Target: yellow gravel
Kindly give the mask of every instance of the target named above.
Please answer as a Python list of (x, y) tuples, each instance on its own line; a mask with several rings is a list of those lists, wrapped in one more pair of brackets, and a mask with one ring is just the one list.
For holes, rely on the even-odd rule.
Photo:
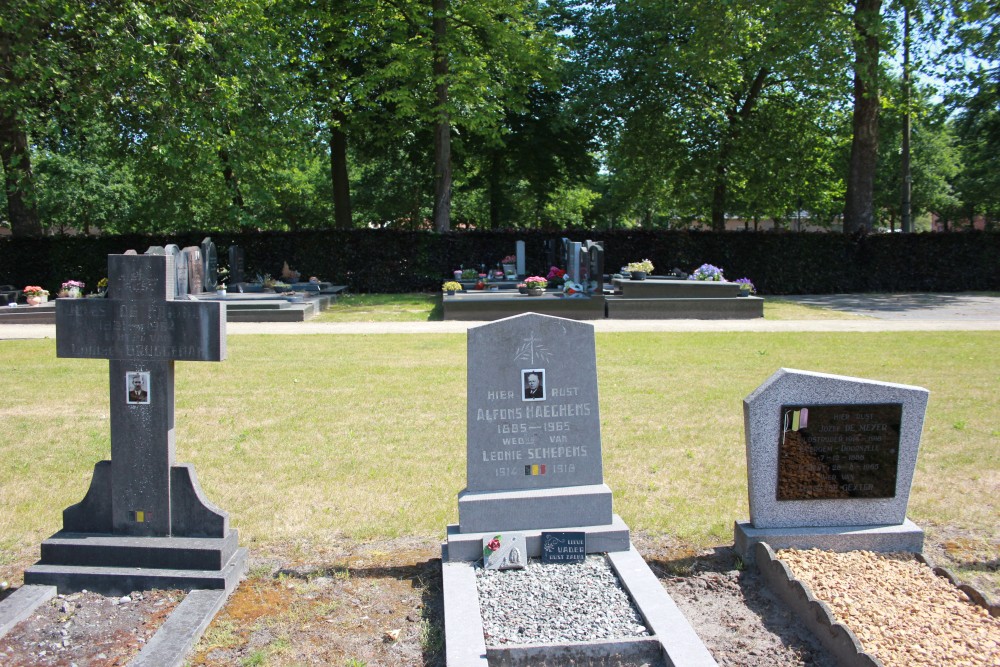
[(883, 554), (864, 551), (837, 553), (814, 550), (785, 549), (777, 552), (777, 556), (788, 565), (794, 575), (811, 589), (814, 596), (827, 604), (838, 621), (851, 628), (867, 652), (882, 661), (885, 667), (938, 667), (942, 665), (965, 667), (1000, 667), (1000, 619), (989, 616), (988, 611), (970, 602), (966, 595), (909, 554)]

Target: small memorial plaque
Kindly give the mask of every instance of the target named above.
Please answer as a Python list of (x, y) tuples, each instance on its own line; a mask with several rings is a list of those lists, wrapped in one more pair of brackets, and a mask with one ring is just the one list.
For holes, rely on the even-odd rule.
[(895, 497), (899, 456), (902, 403), (887, 404), (823, 405), (782, 405), (781, 410), (781, 431), (778, 454), (777, 500), (815, 500)]
[(507, 532), (497, 533), (483, 538), (483, 559), (485, 569), (497, 570), (514, 569), (523, 569), (527, 563), (527, 553), (524, 533)]
[(542, 544), (542, 563), (572, 563), (583, 562), (586, 557), (586, 532), (541, 532)]

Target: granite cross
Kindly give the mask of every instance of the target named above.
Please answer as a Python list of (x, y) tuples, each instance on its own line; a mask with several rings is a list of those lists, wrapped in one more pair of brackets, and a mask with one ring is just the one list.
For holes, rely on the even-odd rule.
[(175, 466), (174, 415), (174, 361), (222, 361), (226, 357), (225, 307), (222, 303), (174, 300), (176, 274), (172, 255), (108, 255), (108, 299), (59, 299), (56, 304), (57, 357), (109, 359), (111, 434), (111, 461), (98, 464), (87, 498), (64, 512), (64, 530), (82, 532), (99, 532), (135, 536), (225, 535), (229, 517), (203, 499), (191, 466)]

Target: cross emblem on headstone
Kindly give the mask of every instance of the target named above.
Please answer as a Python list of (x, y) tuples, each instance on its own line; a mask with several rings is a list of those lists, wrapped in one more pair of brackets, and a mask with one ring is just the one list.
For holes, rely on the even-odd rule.
[(111, 434), (111, 461), (98, 463), (87, 498), (64, 512), (64, 531), (139, 536), (226, 536), (228, 516), (203, 498), (191, 467), (175, 465), (174, 418), (174, 361), (222, 361), (226, 358), (225, 307), (221, 302), (175, 301), (175, 259), (169, 255), (108, 255), (108, 299), (59, 299), (56, 303), (57, 357), (109, 359)]

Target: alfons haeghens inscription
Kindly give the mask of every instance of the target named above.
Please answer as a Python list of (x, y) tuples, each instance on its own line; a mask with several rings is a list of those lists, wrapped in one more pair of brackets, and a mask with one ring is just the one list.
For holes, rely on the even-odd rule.
[(845, 499), (850, 498), (890, 498), (895, 497), (898, 465), (902, 403), (888, 404), (818, 405), (794, 405), (781, 407), (781, 439), (778, 450), (777, 500)]
[(581, 485), (602, 483), (599, 420), (596, 380), (596, 362), (592, 354), (574, 354), (587, 346), (569, 345), (570, 330), (557, 318), (533, 319), (516, 335), (500, 337), (478, 360), (484, 363), (476, 380), (470, 371), (469, 396), (469, 462), (470, 486), (481, 489), (512, 489)]

